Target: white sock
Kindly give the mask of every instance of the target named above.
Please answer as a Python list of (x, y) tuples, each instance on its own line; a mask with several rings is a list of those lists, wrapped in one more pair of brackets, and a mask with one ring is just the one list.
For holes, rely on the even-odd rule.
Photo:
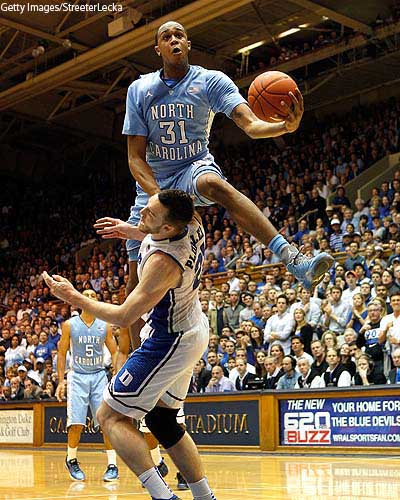
[(77, 457), (77, 447), (73, 448), (72, 448), (68, 446), (67, 449), (67, 461), (78, 458)]
[(108, 465), (116, 465), (116, 451), (113, 449), (109, 450), (106, 450), (108, 462)]
[(155, 449), (150, 450), (150, 453), (153, 461), (156, 466), (158, 466), (161, 464), (162, 460), (162, 458), (159, 445), (157, 445)]
[(172, 491), (167, 485), (161, 476), (157, 468), (154, 467), (142, 473), (138, 478), (147, 489), (151, 497), (161, 500), (168, 500), (172, 499), (173, 495)]
[(195, 483), (190, 483), (188, 484), (195, 500), (216, 500), (211, 490), (206, 477)]

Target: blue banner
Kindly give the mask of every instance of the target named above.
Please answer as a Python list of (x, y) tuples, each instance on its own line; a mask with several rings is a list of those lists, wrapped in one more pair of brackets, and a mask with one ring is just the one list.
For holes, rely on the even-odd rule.
[(280, 427), (280, 446), (312, 446), (365, 447), (398, 447), (400, 443), (400, 397), (376, 397), (356, 397), (347, 399), (339, 398), (328, 399), (320, 398), (279, 400)]
[(251, 401), (218, 401), (200, 402), (202, 398), (188, 398), (184, 404), (186, 427), (188, 432), (197, 445), (219, 445), (242, 446), (259, 446), (260, 442), (259, 433), (259, 406), (257, 400)]
[[(44, 443), (67, 443), (67, 429), (66, 422), (67, 418), (66, 411), (66, 406), (45, 406), (44, 427)], [(103, 443), (103, 437), (100, 429), (95, 427), (93, 419), (89, 408), (85, 426), (82, 432), (80, 442), (85, 443)]]

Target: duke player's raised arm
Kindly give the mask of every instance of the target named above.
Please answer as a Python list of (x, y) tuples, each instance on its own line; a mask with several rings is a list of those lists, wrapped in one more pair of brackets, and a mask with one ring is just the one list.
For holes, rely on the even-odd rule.
[[(178, 263), (169, 256), (160, 252), (151, 255), (147, 260), (146, 264), (143, 269), (141, 279), (138, 285), (126, 299), (122, 305), (116, 305), (95, 301), (86, 297), (73, 288), (69, 293), (69, 299), (63, 298), (77, 307), (81, 308), (91, 315), (108, 323), (114, 324), (124, 327), (128, 327), (158, 304), (169, 290), (179, 285), (182, 275), (182, 269)], [(162, 269), (162, 279), (159, 278)], [(53, 289), (56, 296), (58, 292)]]

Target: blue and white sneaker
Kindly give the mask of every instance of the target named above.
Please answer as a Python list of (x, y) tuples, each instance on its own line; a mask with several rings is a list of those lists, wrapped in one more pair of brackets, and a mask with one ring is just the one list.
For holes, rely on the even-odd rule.
[(119, 479), (118, 468), (116, 465), (112, 464), (109, 464), (107, 468), (103, 475), (103, 481), (108, 482), (114, 481), (118, 479)]
[(85, 475), (83, 471), (82, 471), (76, 458), (75, 459), (67, 460), (67, 457), (65, 461), (65, 466), (67, 469), (69, 473), (71, 479), (75, 481), (84, 481), (85, 479)]
[(330, 255), (324, 252), (321, 253), (312, 258), (308, 258), (296, 249), (297, 253), (295, 253), (292, 246), (287, 246), (282, 253), (286, 251), (288, 255), (286, 267), (288, 271), (292, 273), (302, 286), (312, 292), (317, 285), (321, 282), (324, 277), (324, 275), (332, 266), (334, 262), (334, 258)]

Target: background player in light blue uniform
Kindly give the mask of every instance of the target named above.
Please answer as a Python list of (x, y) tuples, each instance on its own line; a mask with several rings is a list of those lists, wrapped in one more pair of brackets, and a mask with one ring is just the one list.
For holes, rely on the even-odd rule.
[[(145, 75), (132, 83), (128, 90), (123, 134), (128, 135), (128, 158), (130, 170), (137, 183), (137, 197), (129, 219), (132, 224), (138, 224), (140, 209), (146, 204), (148, 197), (166, 188), (178, 188), (194, 195), (196, 205), (219, 203), (227, 209), (231, 217), (247, 232), (251, 234), (277, 254), (287, 267), (306, 288), (314, 287), (333, 263), (333, 258), (322, 252), (312, 259), (306, 258), (283, 238), (250, 200), (226, 182), (208, 149), (208, 141), (213, 115), (222, 111), (252, 138), (262, 138), (275, 137), (295, 131), (299, 126), (303, 112), (303, 101), (300, 92), (291, 95), (292, 109), (287, 106), (288, 118), (284, 121), (269, 123), (259, 120), (253, 113), (231, 79), (223, 73), (189, 65), (188, 56), (191, 46), (184, 26), (172, 21), (162, 25), (157, 32), (155, 51), (162, 58), (163, 68), (156, 72)], [(128, 240), (127, 245), (131, 263), (127, 294), (137, 285), (136, 262), (140, 242)]]
[[(108, 382), (103, 364), (103, 349), (105, 344), (112, 355), (115, 367), (117, 348), (110, 325), (101, 320), (97, 319), (85, 310), (79, 316), (75, 316), (63, 323), (62, 334), (58, 350), (57, 368), (59, 384), (55, 396), (61, 401), (60, 394), (63, 388), (67, 350), (71, 355), (70, 369), (67, 375), (67, 408), (68, 450), (65, 464), (72, 480), (85, 481), (85, 475), (81, 469), (77, 460), (77, 450), (82, 430), (86, 424), (87, 412), (89, 406), (97, 426), (96, 413), (103, 400), (103, 391)], [(118, 478), (118, 470), (116, 464), (116, 453), (105, 434), (103, 433), (108, 460), (108, 466), (103, 476), (103, 481), (111, 481)], [(86, 297), (96, 301), (97, 297), (95, 291), (87, 290), (83, 292)]]

